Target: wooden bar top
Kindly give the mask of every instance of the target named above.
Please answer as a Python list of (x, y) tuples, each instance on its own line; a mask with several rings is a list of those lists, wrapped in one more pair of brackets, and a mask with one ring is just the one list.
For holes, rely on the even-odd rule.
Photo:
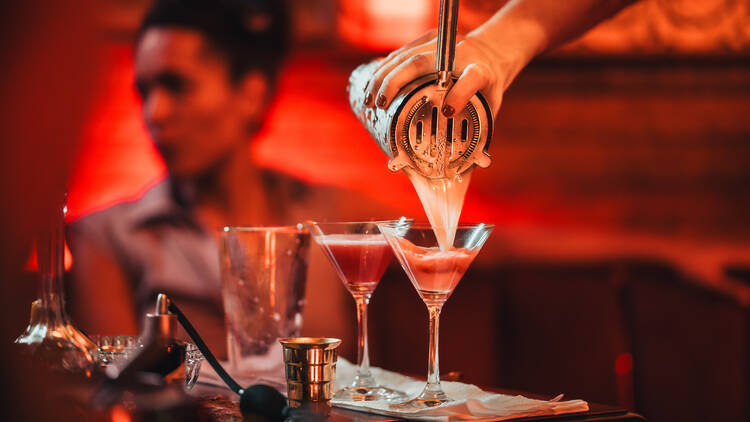
[[(198, 398), (200, 404), (216, 422), (238, 422), (245, 421), (239, 411), (238, 398), (227, 389), (205, 384), (198, 382), (190, 394)], [(626, 410), (610, 406), (593, 403), (589, 403), (590, 410), (584, 412), (560, 415), (551, 415), (536, 417), (529, 417), (509, 419), (515, 421), (581, 421), (598, 422), (609, 421), (628, 422), (645, 421), (646, 419), (640, 415)], [(327, 420), (333, 422), (381, 422), (406, 420), (397, 418), (354, 411), (333, 407)], [(503, 394), (520, 394), (518, 392), (496, 389), (491, 390)], [(525, 396), (536, 398), (546, 398), (535, 394), (520, 393)]]

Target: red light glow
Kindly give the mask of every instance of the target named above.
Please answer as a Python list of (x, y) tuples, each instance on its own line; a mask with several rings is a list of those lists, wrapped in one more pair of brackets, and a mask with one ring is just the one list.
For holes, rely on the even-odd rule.
[(164, 176), (165, 170), (162, 160), (149, 138), (140, 115), (140, 104), (133, 86), (132, 50), (126, 46), (112, 47), (109, 54), (101, 93), (92, 106), (77, 159), (69, 185), (68, 206), (68, 219), (73, 220), (81, 215), (107, 207), (124, 199), (138, 197), (142, 192)]
[[(345, 88), (351, 68), (323, 54), (306, 54), (291, 58), (280, 80), (277, 97), (264, 128), (251, 143), (250, 154), (259, 165), (286, 173), (312, 184), (334, 186), (359, 192), (383, 204), (385, 208), (381, 212), (426, 218), (413, 188), (404, 174), (394, 174), (387, 170), (387, 158), (349, 109)], [(165, 176), (164, 164), (150, 140), (140, 117), (140, 105), (132, 85), (132, 55), (130, 47), (118, 46), (110, 52), (105, 86), (90, 116), (85, 135), (69, 186), (68, 207), (70, 220), (121, 201), (135, 198)], [(490, 173), (479, 171), (474, 176), (462, 211), (462, 220), (514, 223), (558, 222), (560, 217), (549, 211), (539, 211), (494, 194), (496, 182)]]
[(615, 361), (615, 370), (616, 374), (620, 376), (625, 375), (631, 372), (633, 368), (633, 358), (631, 353), (622, 353), (618, 355)]
[(418, 37), (431, 28), (436, 26), (436, 12), (439, 8), (437, 0), (413, 0), (406, 2), (399, 0), (358, 0), (340, 2), (339, 6), (338, 27), (339, 35), (345, 40), (360, 47), (374, 51), (386, 51), (395, 49)]
[(111, 422), (131, 422), (132, 420), (130, 413), (123, 406), (117, 405), (112, 408), (110, 412), (110, 418)]
[[(36, 246), (34, 246), (28, 259), (25, 266), (25, 270), (31, 272), (35, 272), (39, 270), (38, 263), (37, 251)], [(64, 245), (64, 270), (67, 271), (72, 267), (73, 262), (73, 258), (67, 243), (67, 241)]]

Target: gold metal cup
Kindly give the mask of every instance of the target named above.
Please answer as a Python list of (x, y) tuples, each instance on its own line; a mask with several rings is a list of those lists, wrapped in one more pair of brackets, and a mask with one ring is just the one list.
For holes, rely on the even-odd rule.
[(336, 371), (337, 349), (342, 340), (331, 338), (297, 337), (281, 339), (287, 379), (289, 406), (294, 408), (296, 407), (309, 406), (317, 412), (327, 414), (330, 410), (330, 402), (332, 395), (332, 389)]

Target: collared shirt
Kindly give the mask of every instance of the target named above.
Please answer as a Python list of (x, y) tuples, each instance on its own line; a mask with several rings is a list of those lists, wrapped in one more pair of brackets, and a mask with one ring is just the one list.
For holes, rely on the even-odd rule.
[[(85, 242), (87, 248), (94, 247), (114, 258), (125, 276), (131, 282), (138, 315), (143, 315), (155, 299), (157, 293), (196, 299), (208, 304), (220, 314), (222, 309), (219, 249), (217, 243), (217, 234), (201, 225), (184, 194), (179, 194), (168, 178), (150, 188), (137, 200), (117, 204), (74, 221), (68, 228), (68, 237), (74, 257)], [(284, 183), (286, 194), (293, 197), (291, 209), (286, 212), (285, 224), (293, 224), (299, 222), (295, 217), (304, 219), (317, 217), (313, 215), (299, 215), (313, 210), (309, 204), (310, 196), (306, 186), (300, 182), (267, 172), (264, 176), (265, 181), (272, 184)], [(331, 204), (319, 196), (315, 199), (318, 204)]]
[(78, 219), (69, 226), (68, 236), (74, 258), (84, 242), (113, 257), (126, 277), (131, 282), (138, 313), (142, 315), (146, 307), (154, 300), (153, 296), (159, 292), (197, 298), (203, 298), (221, 309), (219, 256), (214, 236), (199, 224), (194, 215), (183, 207), (173, 198), (170, 181), (163, 181), (146, 191), (144, 195), (135, 201), (121, 203)]
[[(221, 293), (220, 261), (216, 233), (202, 226), (186, 201), (181, 201), (168, 180), (156, 185), (135, 201), (121, 203), (80, 218), (68, 225), (68, 241), (74, 256), (74, 277), (85, 277), (84, 289), (107, 281), (93, 279), (100, 275), (86, 274), (86, 266), (75, 269), (81, 253), (98, 252), (111, 257), (128, 280), (137, 309), (134, 309), (139, 320), (154, 302), (156, 293), (163, 292), (178, 299), (178, 303), (186, 310), (182, 298), (192, 299), (194, 307), (200, 302), (200, 312), (208, 318), (198, 322), (191, 314), (191, 320), (215, 353), (221, 355), (226, 343), (223, 324), (224, 317)], [(353, 191), (347, 191), (332, 187), (312, 186), (282, 176), (276, 178), (278, 184), (270, 186), (278, 196), (293, 199), (286, 203), (282, 223), (292, 224), (306, 220), (331, 221), (356, 221), (365, 218), (383, 218), (385, 212), (380, 204)], [(307, 282), (303, 332), (309, 335), (348, 338), (354, 328), (354, 317), (351, 313), (351, 298), (320, 249), (311, 245)], [(94, 293), (71, 288), (74, 293), (73, 299)], [(106, 322), (95, 328), (103, 334), (118, 334), (106, 331)], [(341, 350), (354, 353), (352, 341)], [(99, 310), (95, 318), (106, 318), (106, 311)], [(78, 306), (79, 313), (89, 311)]]

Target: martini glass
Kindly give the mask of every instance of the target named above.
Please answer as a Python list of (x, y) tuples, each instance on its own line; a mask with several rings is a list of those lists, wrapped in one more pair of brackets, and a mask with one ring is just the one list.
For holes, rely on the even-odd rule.
[(308, 222), (307, 224), (314, 239), (335, 269), (344, 285), (354, 298), (356, 304), (358, 328), (358, 349), (357, 360), (358, 368), (353, 382), (347, 387), (336, 392), (333, 397), (336, 400), (348, 401), (401, 400), (406, 398), (405, 394), (379, 385), (371, 374), (369, 363), (367, 331), (367, 310), (370, 299), (393, 255), (391, 249), (380, 232), (376, 222), (348, 222), (330, 223)]
[(406, 227), (402, 224), (380, 223), (379, 227), (410, 280), (427, 307), (429, 314), (429, 347), (427, 384), (417, 397), (402, 403), (392, 404), (391, 408), (410, 411), (436, 407), (452, 400), (442, 389), (440, 384), (438, 350), (439, 316), (444, 304), (450, 296), (463, 275), (482, 247), (494, 226), (489, 224), (470, 224), (458, 226), (452, 246), (445, 250), (439, 248), (438, 241), (430, 224), (414, 224)]

